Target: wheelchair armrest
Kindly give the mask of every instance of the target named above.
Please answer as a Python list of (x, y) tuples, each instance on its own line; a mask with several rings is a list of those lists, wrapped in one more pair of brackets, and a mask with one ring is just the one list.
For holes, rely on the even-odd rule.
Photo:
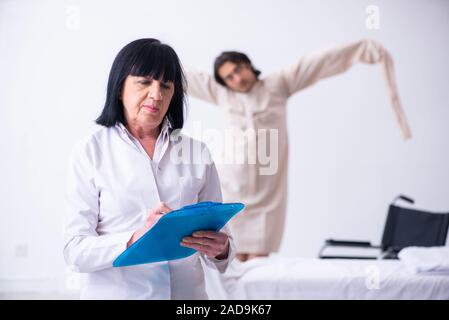
[(370, 243), (371, 242), (365, 241), (359, 241), (347, 240), (343, 240), (327, 239), (325, 242), (325, 246), (337, 246), (356, 247), (361, 247), (378, 248), (378, 246), (375, 246)]

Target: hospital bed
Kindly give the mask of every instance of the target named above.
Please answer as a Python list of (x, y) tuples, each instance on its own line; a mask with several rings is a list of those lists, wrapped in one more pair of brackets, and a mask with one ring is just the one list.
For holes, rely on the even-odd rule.
[[(234, 259), (225, 274), (221, 275), (217, 272), (207, 271), (206, 282), (209, 297), (213, 299), (444, 299), (449, 300), (449, 256), (445, 246), (449, 224), (449, 215), (396, 206), (396, 201), (401, 200), (413, 204), (415, 200), (400, 194), (390, 205), (380, 246), (373, 246), (368, 242), (343, 241), (327, 240), (318, 256), (323, 259), (290, 258), (275, 255), (265, 258), (257, 258), (243, 263)], [(326, 255), (324, 250), (340, 247), (346, 250), (353, 246), (358, 247), (363, 251), (373, 249), (381, 251), (375, 255), (355, 254), (338, 254)], [(409, 248), (406, 259), (397, 260), (398, 254), (403, 248), (421, 247), (420, 259), (410, 259), (412, 253)], [(416, 273), (410, 269), (412, 261), (419, 261), (420, 267), (429, 270), (445, 270), (438, 272)], [(422, 247), (428, 253), (423, 254)]]
[(449, 273), (415, 274), (411, 273), (400, 260), (356, 260), (334, 259), (330, 260), (297, 258), (290, 258), (278, 256), (271, 256), (266, 258), (258, 258), (245, 262), (234, 260), (226, 273), (222, 275), (217, 272), (209, 272), (206, 279), (207, 289), (211, 299), (342, 299), (449, 299)]

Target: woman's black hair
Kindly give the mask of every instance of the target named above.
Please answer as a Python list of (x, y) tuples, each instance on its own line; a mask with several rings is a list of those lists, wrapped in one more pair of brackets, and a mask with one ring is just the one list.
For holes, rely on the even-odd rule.
[(104, 107), (100, 115), (95, 122), (100, 125), (108, 127), (114, 126), (118, 122), (127, 125), (124, 113), (124, 107), (121, 98), (124, 82), (128, 75), (137, 76), (148, 76), (154, 79), (161, 79), (165, 82), (174, 82), (174, 93), (169, 106), (166, 116), (173, 130), (182, 128), (184, 123), (184, 109), (186, 81), (179, 58), (174, 50), (169, 46), (156, 39), (147, 38), (133, 41), (122, 48), (115, 58), (110, 71), (108, 82), (106, 99)]
[(234, 51), (225, 51), (220, 54), (215, 60), (214, 65), (214, 76), (216, 81), (221, 85), (226, 86), (225, 82), (219, 75), (218, 71), (223, 64), (227, 62), (231, 62), (236, 64), (243, 63), (248, 64), (251, 68), (255, 75), (257, 80), (261, 72), (254, 67), (251, 62), (247, 55), (243, 53)]

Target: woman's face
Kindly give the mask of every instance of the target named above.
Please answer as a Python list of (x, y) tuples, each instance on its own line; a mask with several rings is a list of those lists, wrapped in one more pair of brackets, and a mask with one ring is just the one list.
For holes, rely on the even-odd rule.
[(122, 102), (124, 106), (124, 114), (128, 124), (136, 124), (145, 126), (147, 128), (156, 128), (161, 124), (167, 111), (174, 93), (174, 82), (164, 82), (161, 80), (156, 80), (149, 77), (128, 75), (123, 86), (122, 97)]

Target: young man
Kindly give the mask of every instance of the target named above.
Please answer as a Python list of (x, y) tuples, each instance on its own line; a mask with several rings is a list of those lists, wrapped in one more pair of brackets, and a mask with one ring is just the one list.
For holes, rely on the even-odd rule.
[[(245, 211), (230, 222), (237, 246), (237, 257), (242, 261), (278, 251), (282, 237), (286, 212), (288, 164), (288, 149), (286, 115), (286, 106), (289, 97), (319, 80), (345, 72), (356, 63), (383, 64), (392, 104), (405, 139), (410, 138), (411, 134), (398, 98), (393, 72), (393, 66), (391, 56), (380, 43), (366, 39), (319, 52), (303, 57), (294, 65), (269, 75), (263, 79), (259, 79), (260, 71), (256, 70), (247, 56), (238, 52), (224, 52), (215, 60), (214, 71), (214, 78), (207, 74), (187, 69), (188, 94), (221, 107), (225, 114), (229, 125), (236, 132), (247, 133), (250, 129), (256, 132), (255, 141), (250, 141), (251, 134), (246, 135), (247, 139), (243, 141), (235, 134), (235, 145), (243, 145), (243, 148), (235, 148), (233, 152), (239, 152), (238, 156), (245, 160), (243, 164), (238, 163), (218, 165), (223, 192), (224, 202), (243, 202), (246, 206)], [(252, 142), (257, 146), (261, 136), (257, 134), (258, 129), (277, 129), (276, 146), (267, 137), (263, 142), (268, 144), (267, 150), (277, 150), (277, 170), (268, 174), (260, 174), (264, 166), (256, 156), (256, 163), (249, 161), (252, 154), (247, 152)]]

